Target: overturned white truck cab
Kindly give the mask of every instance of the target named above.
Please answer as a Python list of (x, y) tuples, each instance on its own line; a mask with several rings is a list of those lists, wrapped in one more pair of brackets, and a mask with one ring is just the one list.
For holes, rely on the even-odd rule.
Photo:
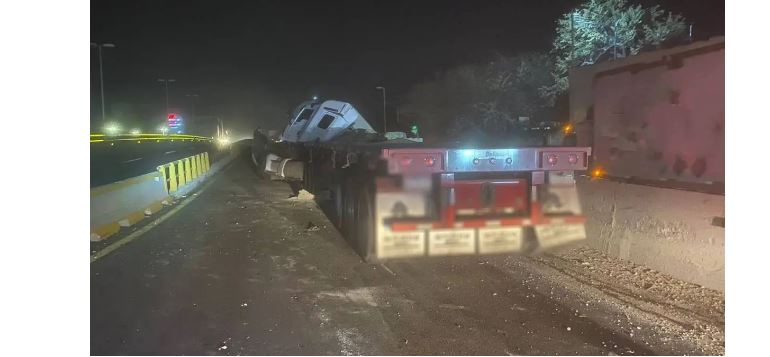
[(330, 100), (303, 103), (294, 110), (280, 140), (267, 145), (264, 171), (274, 179), (285, 180), (298, 189), (304, 189), (314, 194), (327, 193), (333, 204), (332, 220), (348, 241), (366, 261), (423, 256), (529, 253), (585, 239), (584, 222), (574, 180), (575, 172), (586, 170), (591, 148), (575, 147), (498, 147), (472, 148), (429, 147), (418, 140), (399, 135), (377, 133), (350, 103)]

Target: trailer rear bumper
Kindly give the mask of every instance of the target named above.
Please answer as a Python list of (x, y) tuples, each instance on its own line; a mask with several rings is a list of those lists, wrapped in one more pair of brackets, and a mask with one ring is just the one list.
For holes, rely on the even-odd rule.
[[(457, 197), (451, 200), (431, 216), (438, 218), (430, 219), (423, 218), (431, 215), (431, 192), (417, 189), (407, 190), (395, 186), (393, 179), (383, 178), (378, 180), (375, 200), (376, 210), (376, 247), (375, 252), (377, 259), (385, 259), (427, 256), (441, 256), (475, 254), (527, 253), (561, 246), (586, 239), (585, 226), (586, 218), (581, 214), (576, 192), (575, 185), (563, 184), (534, 186), (529, 190), (527, 208), (524, 212), (518, 211), (507, 215), (467, 217), (458, 216)], [(571, 212), (554, 214), (548, 203), (538, 200), (537, 190), (544, 191), (549, 189), (557, 194), (562, 207), (570, 207)], [(459, 185), (445, 185), (450, 189)]]

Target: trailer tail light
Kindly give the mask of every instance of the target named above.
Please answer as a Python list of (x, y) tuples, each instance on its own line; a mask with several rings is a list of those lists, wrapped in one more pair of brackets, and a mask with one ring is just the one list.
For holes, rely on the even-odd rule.
[(401, 173), (402, 174), (429, 174), (443, 171), (443, 155), (440, 153), (424, 152), (405, 152), (403, 153), (394, 153), (390, 155), (389, 166), (389, 172), (393, 174)]
[(586, 153), (565, 151), (547, 151), (541, 153), (540, 162), (540, 168), (550, 170), (587, 170), (587, 157)]

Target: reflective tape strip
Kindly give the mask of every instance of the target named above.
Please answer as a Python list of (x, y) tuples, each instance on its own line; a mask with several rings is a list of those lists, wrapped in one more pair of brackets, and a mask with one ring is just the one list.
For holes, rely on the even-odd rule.
[(203, 154), (204, 160), (204, 165), (206, 172), (208, 172), (210, 168), (210, 165), (208, 152), (204, 152)]
[(189, 157), (184, 159), (184, 163), (185, 179), (188, 182), (192, 181), (193, 177), (192, 176), (190, 161)]
[[(177, 186), (180, 187), (185, 185), (187, 181), (186, 178), (188, 175), (187, 171), (184, 168), (184, 162), (181, 160), (177, 161), (176, 162), (177, 169), (178, 175)], [(171, 164), (174, 165), (174, 163)]]
[(176, 165), (172, 162), (168, 167), (168, 171), (169, 179), (167, 189), (168, 187), (168, 192), (174, 192), (178, 190), (177, 184)]
[(185, 159), (188, 160), (190, 164), (190, 170), (191, 180), (193, 180), (197, 178), (197, 172), (194, 159), (193, 157), (189, 157)]

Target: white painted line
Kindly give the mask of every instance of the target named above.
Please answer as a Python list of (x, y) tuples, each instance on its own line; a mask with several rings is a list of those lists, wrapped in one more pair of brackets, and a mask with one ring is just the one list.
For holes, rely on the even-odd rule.
[(177, 152), (173, 150), (171, 151), (166, 152), (163, 154), (169, 154)]
[(384, 264), (380, 264), (381, 266), (391, 274), (394, 276), (396, 276), (396, 274), (385, 265)]
[(124, 161), (121, 163), (128, 163), (140, 160), (142, 160), (142, 158), (135, 158), (137, 159), (126, 160), (128, 161)]

